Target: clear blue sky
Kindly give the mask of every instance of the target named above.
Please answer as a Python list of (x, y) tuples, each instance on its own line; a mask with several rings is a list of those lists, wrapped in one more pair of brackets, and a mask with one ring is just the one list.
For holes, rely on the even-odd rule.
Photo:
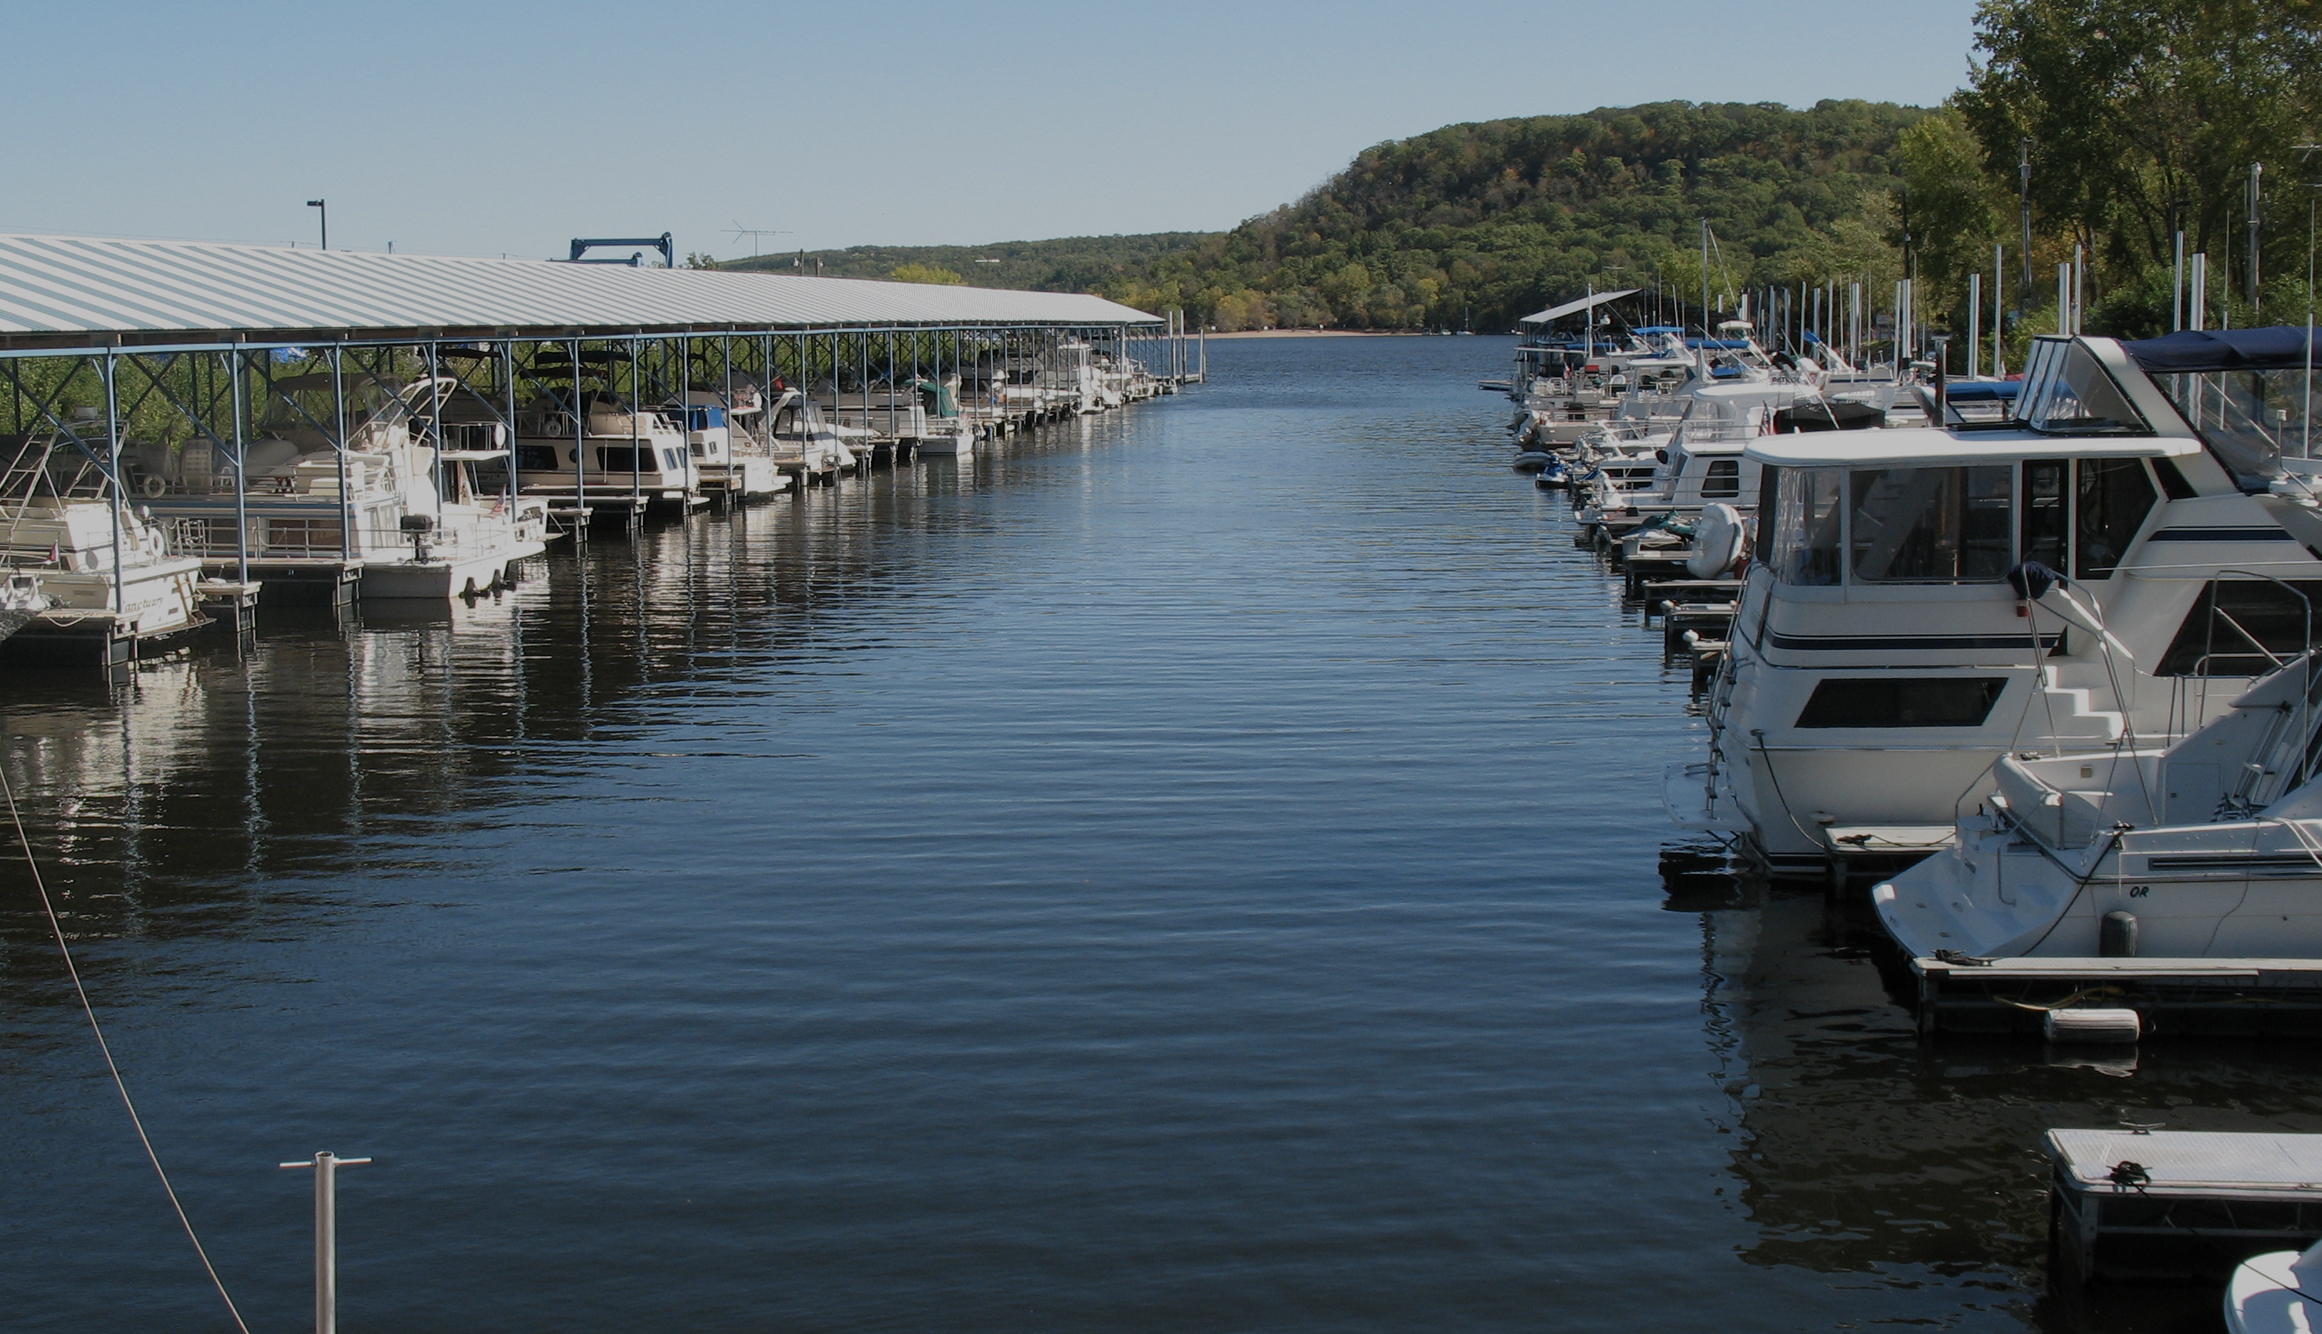
[(1671, 99), (1785, 102), (1856, 96), (1931, 105), (1961, 84), (1968, 64), (1973, 0), (1470, 0), (1428, 4), (1262, 0), (1116, 5), (1015, 0), (942, 4), (648, 3), (179, 3), (0, 0), (8, 67), (6, 125), (0, 136), (0, 230), (278, 242), (314, 238), (312, 196), (330, 199), (333, 246), (435, 253), (560, 255), (569, 236), (674, 233), (682, 250), (748, 254), (733, 226), (784, 230), (767, 249), (959, 242), (1226, 227), (1311, 189), (1367, 145), (1457, 122)]

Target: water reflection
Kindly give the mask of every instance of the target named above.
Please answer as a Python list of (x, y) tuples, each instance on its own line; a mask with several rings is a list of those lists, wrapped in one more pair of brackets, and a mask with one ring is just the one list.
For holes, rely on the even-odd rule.
[[(2148, 1040), (2134, 1056), (2091, 1059), (2028, 1041), (1950, 1036), (1922, 1040), (1901, 999), (1909, 982), (1864, 904), (1729, 883), (1729, 900), (1750, 905), (1702, 911), (1707, 1036), (1737, 1110), (1739, 1136), (1729, 1161), (1755, 1239), (1740, 1252), (1748, 1264), (1845, 1277), (1889, 1289), (1939, 1291), (1938, 1307), (1988, 1311), (2050, 1330), (2166, 1330), (2215, 1328), (2217, 1288), (2205, 1285), (2047, 1290), (2047, 1164), (2039, 1140), (2048, 1128), (2159, 1121), (2177, 1129), (2322, 1131), (2322, 1103), (2315, 1098), (2322, 1053), (2283, 1043)], [(1679, 880), (1677, 894), (1698, 897), (1704, 887)]]
[[(672, 722), (671, 694), (730, 703), (779, 696), (783, 708), (827, 708), (852, 656), (889, 642), (895, 602), (951, 596), (955, 586), (984, 579), (996, 513), (976, 500), (1008, 486), (1074, 486), (1077, 461), (1118, 443), (1127, 420), (1118, 414), (1011, 438), (976, 460), (930, 460), (745, 509), (650, 526), (631, 538), (600, 536), (525, 563), (512, 591), (448, 604), (367, 604), (352, 610), (265, 609), (259, 636), (241, 645), (216, 638), (112, 680), (79, 671), (14, 672), (0, 701), (0, 753), (51, 886), (80, 939), (247, 929), (269, 920), (266, 907), (310, 902), (309, 878), (388, 861), (403, 873), (426, 871), (416, 834), (491, 826), (497, 810), (585, 768), (616, 763), (644, 729)], [(48, 933), (19, 870), (0, 874), (0, 936), (11, 949), (0, 987), (47, 976)], [(745, 753), (765, 736), (725, 711), (693, 731), (708, 745)], [(1018, 560), (1034, 531), (1008, 534)]]

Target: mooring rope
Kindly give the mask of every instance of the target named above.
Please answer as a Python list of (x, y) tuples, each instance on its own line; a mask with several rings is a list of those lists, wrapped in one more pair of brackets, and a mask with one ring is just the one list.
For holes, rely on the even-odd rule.
[(201, 1242), (153, 1146), (88, 997), (36, 859), (4, 768), (0, 768), (0, 795), (4, 795), (10, 820), (30, 875), (76, 995), (117, 1092), (127, 1112), (145, 1154), (201, 1264), (241, 1334), (250, 1334), (248, 1327)]

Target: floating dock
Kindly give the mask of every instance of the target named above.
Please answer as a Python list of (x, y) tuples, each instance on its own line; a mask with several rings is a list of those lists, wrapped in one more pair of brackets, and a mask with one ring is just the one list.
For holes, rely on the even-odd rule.
[(1918, 981), (1918, 1016), (1921, 1032), (2036, 1033), (2045, 1026), (2047, 1013), (2074, 1005), (2095, 1004), (2138, 1011), (2148, 1032), (2171, 1035), (2239, 1035), (2322, 1032), (2322, 959), (2245, 958), (2241, 959), (2017, 957), (1992, 959), (1916, 958), (1909, 964)]
[(2083, 1284), (2098, 1279), (2221, 1279), (2251, 1255), (2306, 1248), (2322, 1237), (2322, 1135), (2118, 1129), (2051, 1129), (2043, 1139), (2051, 1165), (2050, 1244), (2058, 1281)]

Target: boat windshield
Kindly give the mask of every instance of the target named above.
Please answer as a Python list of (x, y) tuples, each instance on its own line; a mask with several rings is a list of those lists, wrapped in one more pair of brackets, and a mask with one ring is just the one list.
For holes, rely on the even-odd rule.
[(2152, 378), (2245, 491), (2262, 491), (2268, 481), (2281, 475), (2280, 458), (2311, 457), (2318, 431), (2309, 413), (2315, 398), (2303, 367), (2284, 369), (2161, 373)]
[(2032, 429), (2050, 434), (2151, 434), (2149, 426), (2092, 352), (2076, 341), (2040, 339), (2035, 344), (2023, 388), (2018, 399), (2018, 420)]

